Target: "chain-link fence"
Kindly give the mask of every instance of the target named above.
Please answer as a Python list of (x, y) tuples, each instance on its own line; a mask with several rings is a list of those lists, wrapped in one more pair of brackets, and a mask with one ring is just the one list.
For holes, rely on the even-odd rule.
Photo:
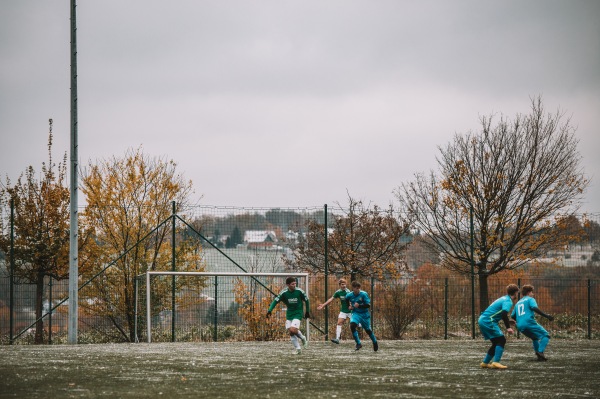
[[(188, 280), (185, 288), (176, 293), (175, 321), (173, 330), (173, 313), (169, 300), (154, 301), (152, 305), (152, 341), (189, 341), (262, 340), (285, 339), (285, 306), (279, 306), (272, 319), (268, 320), (264, 317), (274, 294), (285, 288), (285, 278), (211, 276), (207, 277), (177, 276)], [(381, 339), (471, 339), (473, 330), (470, 281), (463, 278), (420, 278), (413, 277), (390, 281), (368, 280), (362, 282), (362, 288), (369, 293), (372, 301), (372, 319), (374, 331)], [(514, 283), (534, 285), (537, 303), (543, 311), (556, 317), (552, 323), (542, 318), (539, 322), (556, 338), (598, 338), (600, 334), (600, 279), (571, 279), (527, 278)], [(340, 302), (334, 301), (324, 310), (317, 310), (317, 305), (326, 301), (334, 293), (336, 278), (330, 277), (329, 286), (333, 287), (325, 295), (324, 276), (312, 276), (309, 291), (311, 306), (311, 339), (334, 338)], [(68, 288), (68, 282), (47, 280), (45, 286), (43, 311), (48, 314), (44, 318), (44, 343), (62, 343), (66, 341), (67, 325), (67, 307), (65, 303), (49, 313), (51, 303), (56, 304)], [(117, 342), (125, 340), (110, 317), (92, 313), (82, 307), (79, 318), (80, 342)], [(15, 288), (15, 332), (29, 329), (16, 342), (32, 342), (36, 318), (34, 298), (35, 288), (30, 284), (18, 284)], [(146, 342), (146, 290), (144, 278), (139, 282), (137, 305), (137, 340)], [(490, 296), (492, 300), (505, 294), (505, 281), (491, 281)], [(160, 290), (169, 285), (170, 276), (159, 276), (152, 285), (152, 291)], [(4, 309), (0, 326), (4, 344), (8, 339), (8, 313)], [(342, 337), (350, 339), (349, 325), (345, 322)], [(3, 290), (7, 288), (8, 279), (4, 276), (0, 281)], [(192, 280), (202, 288), (198, 290), (191, 289)], [(475, 314), (480, 315), (479, 305), (475, 302)], [(479, 331), (475, 324), (475, 336), (479, 337)], [(304, 288), (304, 281), (298, 285)]]
[[(139, 277), (149, 270), (263, 273), (297, 273), (286, 260), (293, 259), (295, 249), (302, 237), (311, 233), (306, 226), (311, 222), (323, 225), (323, 235), (327, 236), (335, 218), (344, 215), (344, 210), (318, 207), (295, 209), (200, 207), (180, 209), (159, 225), (138, 233), (139, 239), (128, 241), (119, 248), (111, 248), (99, 239), (93, 248), (81, 252), (79, 304), (79, 342), (115, 342), (145, 340), (145, 285)], [(432, 338), (469, 339), (480, 334), (471, 315), (479, 316), (479, 282), (475, 280), (473, 293), (470, 277), (453, 274), (439, 267), (439, 254), (420, 244), (418, 235), (405, 235), (402, 251), (408, 270), (401, 276), (357, 277), (372, 299), (373, 327), (379, 338), (386, 339), (425, 339)], [(267, 323), (264, 317), (270, 299), (286, 284), (280, 279), (207, 277), (187, 278), (164, 276), (156, 279), (152, 299), (152, 341), (268, 340), (285, 338), (282, 315), (278, 314)], [(516, 271), (489, 276), (489, 300), (502, 296), (508, 283), (534, 284), (537, 302), (542, 310), (555, 316), (554, 322), (539, 321), (555, 337), (598, 338), (600, 331), (600, 237), (589, 235), (562, 250), (544, 254), (550, 266), (524, 266)], [(35, 341), (35, 330), (41, 331), (41, 341), (47, 343), (66, 343), (68, 280), (47, 277), (38, 285), (15, 272), (11, 288), (9, 255), (0, 260), (0, 338), (2, 343), (25, 343)], [(337, 279), (348, 275), (319, 272), (310, 277), (311, 323), (310, 332), (313, 339), (329, 339), (334, 333), (340, 304), (334, 302), (323, 310), (316, 310), (317, 305), (326, 301), (337, 288)], [(349, 328), (346, 322), (342, 338), (350, 338)], [(599, 221), (588, 217), (593, 228)]]

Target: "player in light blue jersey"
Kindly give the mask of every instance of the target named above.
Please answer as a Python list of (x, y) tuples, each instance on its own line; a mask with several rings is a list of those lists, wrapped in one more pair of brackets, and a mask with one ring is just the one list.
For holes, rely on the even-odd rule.
[(357, 327), (360, 324), (373, 342), (373, 350), (378, 352), (378, 342), (371, 328), (370, 313), (370, 299), (367, 293), (361, 289), (361, 284), (357, 281), (353, 281), (351, 285), (353, 290), (345, 295), (348, 306), (352, 311), (350, 322), (350, 326), (356, 345), (356, 350), (362, 349), (362, 345), (358, 334)]
[(551, 321), (555, 318), (543, 312), (539, 309), (536, 301), (533, 296), (534, 287), (531, 285), (524, 285), (521, 290), (522, 298), (516, 304), (511, 316), (516, 322), (516, 327), (521, 333), (532, 340), (534, 350), (537, 357), (538, 361), (546, 361), (547, 359), (544, 353), (546, 347), (549, 341), (550, 337), (548, 333), (535, 319), (535, 312)]
[(481, 364), (481, 368), (507, 369), (508, 367), (500, 363), (506, 342), (506, 338), (500, 329), (498, 324), (500, 320), (503, 320), (507, 332), (511, 334), (514, 332), (510, 325), (508, 316), (513, 304), (516, 300), (519, 289), (516, 284), (509, 284), (506, 289), (507, 295), (497, 299), (480, 315), (478, 322), (483, 338), (491, 341), (492, 345), (489, 349)]

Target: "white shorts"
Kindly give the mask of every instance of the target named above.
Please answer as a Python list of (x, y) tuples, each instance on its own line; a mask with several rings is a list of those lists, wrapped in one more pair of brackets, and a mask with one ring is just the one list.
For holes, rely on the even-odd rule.
[(338, 316), (338, 319), (346, 319), (350, 317), (351, 313), (341, 312), (340, 312)]
[(301, 321), (298, 319), (294, 319), (292, 320), (286, 320), (286, 322), (285, 326), (286, 330), (290, 328), (291, 327), (299, 328), (300, 326)]

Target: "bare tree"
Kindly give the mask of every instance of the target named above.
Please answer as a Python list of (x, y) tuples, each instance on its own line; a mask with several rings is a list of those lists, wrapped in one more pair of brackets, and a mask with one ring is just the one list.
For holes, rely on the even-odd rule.
[[(417, 227), (430, 238), (427, 242), (443, 255), (442, 266), (460, 273), (470, 274), (470, 263), (474, 261), (479, 283), (481, 309), (489, 305), (487, 277), (503, 270), (516, 269), (547, 250), (565, 245), (569, 240), (569, 235), (551, 234), (557, 227), (561, 227), (578, 208), (588, 181), (582, 172), (574, 129), (562, 111), (551, 114), (544, 110), (541, 97), (531, 100), (531, 112), (526, 115), (518, 114), (512, 121), (503, 116), (494, 124), (494, 116), (481, 117), (481, 132), (454, 136), (454, 141), (441, 150), (438, 158), (439, 176), (432, 171), (429, 176), (417, 173), (415, 181), (403, 184), (395, 192), (404, 211), (414, 220)], [(471, 257), (470, 232), (470, 212), (472, 208), (474, 223), (474, 255)]]
[[(387, 275), (396, 277), (406, 270), (406, 263), (402, 251), (405, 246), (400, 237), (409, 233), (409, 224), (399, 220), (392, 206), (385, 210), (377, 206), (367, 207), (361, 202), (348, 196), (348, 209), (344, 215), (335, 217), (333, 221), (333, 228), (328, 229), (328, 237), (329, 271), (333, 273), (350, 276), (352, 281), (358, 276), (366, 277)], [(285, 263), (292, 268), (321, 273), (325, 271), (325, 226), (313, 220), (308, 222), (306, 234), (300, 235), (298, 242), (294, 247), (294, 257), (284, 257)]]

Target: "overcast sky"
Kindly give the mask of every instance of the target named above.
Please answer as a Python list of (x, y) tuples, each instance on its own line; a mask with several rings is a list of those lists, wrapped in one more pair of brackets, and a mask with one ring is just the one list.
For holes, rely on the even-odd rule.
[[(479, 115), (528, 113), (532, 96), (542, 95), (548, 111), (564, 110), (573, 118), (585, 173), (592, 180), (582, 210), (600, 213), (600, 1), (348, 1), (322, 1), (79, 0), (77, 17), (78, 33), (79, 152), (81, 166), (98, 159), (124, 155), (127, 149), (141, 146), (146, 154), (175, 160), (179, 171), (194, 183), (194, 201), (205, 205), (259, 207), (300, 207), (345, 204), (348, 192), (355, 198), (385, 206), (394, 199), (393, 190), (402, 183), (414, 180), (414, 173), (437, 169), (436, 156), (455, 134), (479, 129)], [(69, 0), (4, 0), (0, 8), (0, 173), (3, 183), (8, 175), (13, 181), (31, 164), (38, 172), (47, 157), (48, 118), (54, 118), (54, 156), (58, 161), (69, 148), (70, 111)]]

